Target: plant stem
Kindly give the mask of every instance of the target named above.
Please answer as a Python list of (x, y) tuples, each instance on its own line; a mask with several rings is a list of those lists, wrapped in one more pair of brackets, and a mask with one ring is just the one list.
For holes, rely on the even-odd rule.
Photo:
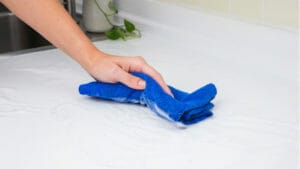
[(105, 13), (105, 12), (101, 7), (97, 0), (95, 0), (96, 4), (99, 9), (104, 15), (108, 23), (112, 26), (114, 26), (114, 23), (113, 25), (108, 17), (109, 16), (111, 16), (115, 14), (115, 12), (109, 15)]

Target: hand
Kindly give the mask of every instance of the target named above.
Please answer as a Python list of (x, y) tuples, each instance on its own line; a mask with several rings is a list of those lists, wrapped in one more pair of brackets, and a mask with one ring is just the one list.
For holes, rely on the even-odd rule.
[(160, 84), (164, 91), (172, 96), (173, 95), (160, 74), (156, 70), (146, 63), (146, 61), (141, 57), (124, 57), (104, 54), (104, 55), (97, 56), (92, 58), (90, 65), (86, 70), (97, 80), (104, 82), (113, 83), (120, 82), (126, 85), (131, 88), (140, 90), (144, 89), (146, 84), (144, 80), (130, 74), (130, 72), (141, 72), (149, 75)]
[[(0, 0), (1, 3), (3, 3), (20, 18), (45, 37), (53, 44), (62, 50), (74, 59), (80, 64), (95, 78), (100, 81), (113, 83), (120, 82), (134, 89), (145, 89), (145, 83), (143, 80), (129, 74), (129, 72), (134, 72), (134, 71), (146, 73), (158, 82), (166, 92), (172, 95), (169, 89), (158, 72), (146, 63), (142, 57), (124, 57), (108, 55), (98, 50), (93, 44), (63, 7), (59, 1), (47, 0), (42, 1), (38, 0), (33, 1), (31, 0)], [(60, 31), (60, 35), (56, 33)]]

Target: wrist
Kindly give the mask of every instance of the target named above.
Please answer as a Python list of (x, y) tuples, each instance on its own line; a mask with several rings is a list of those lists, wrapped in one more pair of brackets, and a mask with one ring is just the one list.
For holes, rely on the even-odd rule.
[(90, 73), (95, 66), (93, 66), (108, 54), (106, 54), (104, 53), (99, 50), (95, 47), (93, 47), (93, 48), (85, 50), (81, 56), (82, 61), (79, 61), (81, 65), (84, 69)]

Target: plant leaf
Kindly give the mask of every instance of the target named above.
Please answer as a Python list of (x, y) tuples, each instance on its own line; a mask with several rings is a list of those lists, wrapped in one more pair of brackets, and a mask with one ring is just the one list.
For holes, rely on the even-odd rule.
[(105, 32), (106, 37), (112, 40), (116, 40), (120, 38), (120, 35), (117, 29), (115, 28), (117, 27), (114, 27), (110, 30)]
[(127, 31), (131, 33), (132, 32), (136, 29), (135, 28), (134, 24), (125, 19), (124, 20), (124, 24)]
[(126, 40), (126, 30), (125, 29), (121, 27), (117, 27), (117, 31), (119, 36), (120, 37), (124, 40)]

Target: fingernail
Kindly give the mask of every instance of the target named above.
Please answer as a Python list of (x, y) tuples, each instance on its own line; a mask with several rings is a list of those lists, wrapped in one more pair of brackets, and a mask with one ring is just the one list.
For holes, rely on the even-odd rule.
[(139, 87), (140, 86), (145, 87), (145, 81), (141, 80), (138, 82)]

